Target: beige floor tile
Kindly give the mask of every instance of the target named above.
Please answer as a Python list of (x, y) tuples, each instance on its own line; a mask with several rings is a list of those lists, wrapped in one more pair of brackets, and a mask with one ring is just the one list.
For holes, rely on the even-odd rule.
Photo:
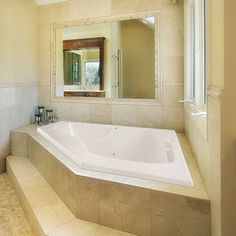
[(9, 180), (6, 174), (1, 174), (0, 177), (0, 236), (11, 236), (15, 235), (20, 236), (33, 236), (33, 233), (31, 231), (30, 227), (17, 198), (14, 189), (13, 189)]

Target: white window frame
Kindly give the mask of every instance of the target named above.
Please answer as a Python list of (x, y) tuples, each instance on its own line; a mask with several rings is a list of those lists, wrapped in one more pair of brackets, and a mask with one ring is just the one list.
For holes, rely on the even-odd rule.
[(185, 98), (191, 99), (193, 108), (198, 111), (206, 111), (206, 94), (207, 90), (206, 73), (206, 46), (205, 37), (206, 31), (205, 24), (206, 26), (205, 7), (205, 0), (190, 0), (185, 2), (186, 6), (185, 7)]

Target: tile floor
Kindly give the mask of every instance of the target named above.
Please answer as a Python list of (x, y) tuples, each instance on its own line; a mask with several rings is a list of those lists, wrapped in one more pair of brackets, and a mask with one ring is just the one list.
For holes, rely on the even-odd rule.
[(16, 196), (16, 194), (9, 180), (7, 175), (5, 173), (0, 175), (0, 236), (33, 236), (33, 232), (32, 234), (30, 227), (22, 209), (18, 200)]

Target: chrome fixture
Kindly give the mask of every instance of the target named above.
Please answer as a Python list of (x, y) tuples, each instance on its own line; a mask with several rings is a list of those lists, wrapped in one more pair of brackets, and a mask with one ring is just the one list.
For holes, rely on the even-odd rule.
[(186, 98), (186, 99), (179, 100), (180, 103), (193, 103), (193, 100), (191, 99)]
[(34, 120), (35, 124), (40, 125), (42, 125), (44, 123), (45, 113), (45, 107), (43, 106), (38, 106), (37, 109), (36, 113), (34, 117)]
[(43, 106), (38, 106), (37, 108), (38, 114), (43, 114), (44, 112), (45, 107)]
[(200, 116), (206, 117), (207, 113), (205, 112), (195, 112), (197, 113), (191, 112), (191, 115), (195, 117)]
[(45, 107), (43, 106), (38, 106), (37, 109), (37, 113), (35, 114), (41, 114), (42, 116), (42, 121), (44, 121), (45, 117)]
[(35, 124), (39, 125), (43, 124), (42, 114), (35, 114)]
[(46, 109), (46, 115), (45, 124), (53, 123), (57, 121), (58, 121), (58, 119), (54, 114), (52, 109)]
[(57, 121), (58, 121), (58, 119), (54, 114), (53, 110), (51, 109), (46, 109), (46, 111), (44, 106), (38, 106), (37, 109), (37, 111), (34, 117), (35, 124), (39, 125), (43, 125), (53, 123)]

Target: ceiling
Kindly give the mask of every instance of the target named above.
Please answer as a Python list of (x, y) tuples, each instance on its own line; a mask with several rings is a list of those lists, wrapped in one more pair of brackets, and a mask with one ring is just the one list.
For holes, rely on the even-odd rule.
[(68, 1), (66, 0), (35, 0), (36, 4), (39, 5), (43, 5), (50, 4), (54, 3)]

